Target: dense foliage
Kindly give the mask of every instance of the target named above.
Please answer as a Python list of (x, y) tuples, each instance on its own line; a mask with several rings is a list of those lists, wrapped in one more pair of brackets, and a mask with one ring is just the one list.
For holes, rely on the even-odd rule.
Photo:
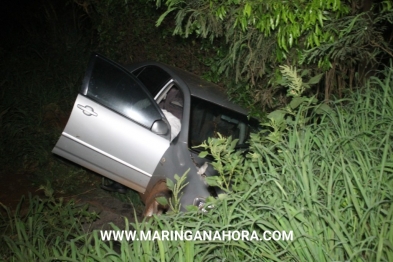
[[(51, 199), (41, 201), (34, 199), (25, 215), (8, 211), (8, 215), (1, 217), (0, 226), (4, 235), (1, 240), (2, 258), (8, 261), (62, 260), (67, 261), (160, 261), (243, 261), (247, 260), (272, 261), (392, 261), (393, 228), (391, 224), (393, 220), (393, 163), (392, 130), (393, 108), (393, 69), (387, 68), (382, 79), (372, 78), (365, 88), (354, 93), (350, 99), (331, 103), (329, 107), (318, 104), (314, 99), (295, 94), (292, 89), (304, 85), (294, 69), (282, 68), (290, 92), (294, 93), (293, 104), (284, 110), (269, 115), (270, 121), (266, 124), (267, 130), (254, 134), (251, 140), (251, 150), (246, 156), (232, 153), (233, 145), (228, 137), (209, 140), (210, 148), (215, 156), (214, 165), (220, 173), (220, 178), (212, 181), (226, 189), (223, 180), (228, 182), (233, 191), (210, 200), (208, 212), (192, 211), (185, 213), (176, 212), (139, 223), (129, 223), (127, 219), (122, 227), (111, 225), (114, 230), (124, 229), (141, 231), (156, 230), (174, 230), (209, 231), (240, 230), (255, 231), (262, 235), (266, 230), (293, 231), (293, 241), (191, 241), (181, 240), (129, 241), (125, 239), (116, 241), (103, 241), (98, 231), (82, 233), (88, 228), (88, 222), (95, 218), (95, 214), (73, 204)], [(237, 176), (230, 176), (232, 170)]]
[[(170, 0), (166, 1), (156, 0), (157, 9), (154, 8), (154, 1), (125, 1), (115, 0), (101, 1), (91, 0), (81, 1), (75, 0), (91, 20), (101, 51), (119, 61), (125, 62), (149, 59), (157, 60), (178, 66), (200, 74), (209, 80), (224, 83), (233, 99), (247, 107), (269, 109), (285, 104), (287, 100), (275, 80), (279, 73), (279, 65), (285, 64), (311, 70), (316, 74), (324, 73), (323, 81), (312, 92), (327, 100), (331, 99), (333, 94), (342, 98), (351, 90), (364, 83), (367, 78), (373, 75), (380, 65), (386, 63), (393, 54), (391, 28), (393, 20), (392, 5), (390, 1), (336, 0), (323, 1), (315, 0), (278, 1), (268, 0), (251, 1), (247, 0), (215, 1), (208, 0), (188, 1)], [(210, 67), (208, 73), (203, 65)], [(155, 22), (159, 29), (152, 26)], [(186, 38), (182, 40), (178, 36)]]
[[(210, 0), (188, 1), (166, 0), (167, 11), (158, 20), (157, 25), (173, 13), (175, 18), (174, 34), (185, 37), (194, 36), (211, 39), (211, 48), (215, 47), (217, 54), (215, 58), (207, 60), (215, 74), (228, 76), (235, 75), (235, 79), (229, 77), (226, 82), (236, 93), (250, 93), (239, 102), (249, 104), (248, 100), (252, 100), (263, 107), (273, 107), (283, 102), (277, 98), (277, 91), (271, 88), (274, 84), (273, 80), (278, 72), (278, 66), (282, 64), (295, 65), (326, 73), (323, 93), (328, 100), (333, 92), (343, 97), (344, 89), (356, 87), (355, 81), (363, 82), (369, 76), (367, 71), (375, 69), (383, 59), (392, 55), (392, 39), (390, 30), (393, 20), (392, 3), (388, 1), (331, 0), (327, 1), (313, 0), (280, 1), (264, 0), (253, 1), (247, 0), (215, 1)], [(161, 6), (163, 1), (157, 0), (157, 5)], [(233, 80), (240, 81), (240, 84), (234, 84)]]

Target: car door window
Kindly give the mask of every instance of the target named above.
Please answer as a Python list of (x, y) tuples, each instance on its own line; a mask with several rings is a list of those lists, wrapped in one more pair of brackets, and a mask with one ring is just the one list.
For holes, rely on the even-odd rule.
[(90, 65), (91, 69), (90, 69), (86, 78), (88, 81), (82, 88), (82, 93), (86, 96), (132, 120), (150, 129), (155, 121), (162, 119), (158, 106), (151, 97), (147, 90), (143, 86), (136, 78), (121, 67), (106, 59), (97, 55), (96, 55)]
[(148, 66), (146, 66), (138, 69), (133, 72), (133, 76), (134, 74), (145, 86), (154, 98), (155, 97), (156, 97), (160, 90), (169, 82), (171, 78), (169, 74), (162, 69), (156, 66), (152, 65)]

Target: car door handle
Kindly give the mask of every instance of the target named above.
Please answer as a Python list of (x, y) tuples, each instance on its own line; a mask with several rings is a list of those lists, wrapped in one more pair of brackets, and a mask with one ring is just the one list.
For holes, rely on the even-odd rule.
[(77, 107), (82, 110), (85, 115), (89, 116), (94, 115), (92, 116), (96, 116), (98, 115), (95, 111), (94, 113), (94, 109), (91, 107), (87, 105), (85, 106), (78, 104)]

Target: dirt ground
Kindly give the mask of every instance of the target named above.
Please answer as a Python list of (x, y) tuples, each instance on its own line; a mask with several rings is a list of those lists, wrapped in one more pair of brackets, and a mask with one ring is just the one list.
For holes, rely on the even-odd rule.
[[(117, 225), (120, 226), (124, 225), (124, 217), (127, 217), (130, 222), (135, 221), (134, 216), (134, 210), (133, 203), (127, 201), (125, 196), (121, 198), (117, 194), (106, 192), (99, 187), (101, 179), (98, 175), (91, 175), (97, 179), (88, 185), (79, 185), (75, 192), (71, 194), (67, 193), (59, 195), (55, 194), (55, 197), (62, 197), (66, 200), (70, 200), (72, 199), (78, 204), (89, 204), (90, 210), (99, 213), (100, 218), (93, 223), (91, 229), (96, 229), (109, 228), (108, 223), (112, 222)], [(35, 186), (33, 182), (33, 175), (26, 174), (22, 174), (10, 176), (0, 173), (0, 202), (12, 210), (15, 210), (23, 195), (27, 197), (29, 193), (34, 196), (45, 197), (44, 192), (39, 186)], [(142, 220), (142, 216), (143, 206), (138, 202), (135, 207), (138, 220)]]
[[(76, 204), (88, 204), (91, 211), (98, 213), (100, 218), (92, 224), (91, 229), (109, 228), (108, 223), (112, 222), (120, 227), (124, 224), (124, 217), (127, 217), (129, 222), (135, 221), (134, 209), (138, 219), (141, 222), (144, 207), (135, 191), (129, 190), (128, 194), (111, 193), (100, 188), (102, 181), (102, 176), (96, 174), (88, 170), (84, 170), (87, 172), (80, 172), (82, 177), (74, 176), (71, 181), (66, 181), (67, 185), (61, 186), (57, 185), (53, 185), (54, 195), (56, 199), (61, 197), (67, 201), (74, 200)], [(28, 195), (37, 196), (45, 198), (44, 190), (40, 188), (39, 178), (33, 174), (26, 173), (10, 175), (8, 173), (4, 173), (0, 171), (0, 203), (12, 210), (15, 210), (23, 195), (28, 199)], [(60, 131), (64, 129), (68, 119), (69, 113), (67, 114), (53, 110), (47, 110), (53, 114), (45, 117), (45, 120), (48, 125), (47, 129), (54, 129)], [(55, 163), (64, 170), (74, 169), (76, 165), (79, 170), (83, 171), (83, 168), (56, 156), (48, 162)], [(0, 212), (5, 211), (1, 207)]]

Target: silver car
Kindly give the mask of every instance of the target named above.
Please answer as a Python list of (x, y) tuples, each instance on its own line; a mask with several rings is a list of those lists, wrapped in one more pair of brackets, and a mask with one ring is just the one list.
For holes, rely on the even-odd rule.
[(145, 215), (159, 214), (166, 209), (155, 200), (157, 196), (169, 197), (170, 193), (165, 182), (167, 178), (173, 179), (175, 174), (181, 175), (189, 170), (187, 177), (188, 186), (185, 187), (181, 201), (182, 206), (191, 205), (202, 206), (206, 197), (215, 192), (204, 183), (204, 177), (214, 175), (216, 171), (210, 166), (203, 172), (204, 168), (211, 159), (198, 157), (199, 151), (193, 147), (199, 145), (209, 137), (215, 137), (217, 133), (239, 139), (239, 148), (246, 144), (250, 131), (257, 126), (257, 121), (247, 119), (247, 111), (239, 106), (229, 102), (225, 95), (219, 87), (183, 70), (155, 62), (146, 62), (124, 67), (98, 54), (92, 54), (80, 92), (77, 96), (71, 115), (66, 126), (53, 150), (54, 153), (106, 177), (122, 185), (140, 192), (142, 199), (146, 206)]

